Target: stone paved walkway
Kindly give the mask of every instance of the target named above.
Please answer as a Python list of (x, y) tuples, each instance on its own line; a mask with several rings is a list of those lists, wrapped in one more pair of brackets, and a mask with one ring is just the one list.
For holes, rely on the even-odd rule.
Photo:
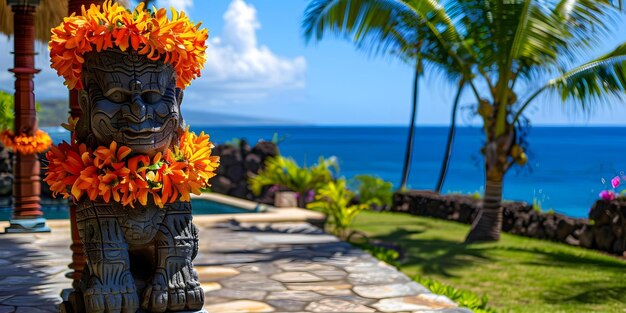
[[(360, 250), (333, 237), (306, 223), (247, 224), (226, 223), (201, 227), (200, 237), (201, 249), (194, 263), (206, 294), (205, 309), (212, 313), (245, 312), (416, 312), (466, 313), (470, 310), (459, 308), (446, 297), (433, 294), (401, 273)], [(56, 306), (60, 301), (59, 293), (70, 285), (70, 281), (64, 277), (70, 257), (68, 228), (57, 228), (50, 234), (0, 235), (0, 313), (26, 313), (57, 312)]]

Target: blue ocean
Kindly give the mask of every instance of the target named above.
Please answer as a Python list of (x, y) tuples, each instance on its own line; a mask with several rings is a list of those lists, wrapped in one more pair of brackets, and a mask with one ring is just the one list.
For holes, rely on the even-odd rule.
[[(614, 127), (532, 127), (527, 134), (529, 163), (525, 166), (512, 168), (505, 177), (504, 198), (508, 200), (519, 200), (538, 203), (543, 210), (552, 210), (575, 217), (586, 217), (589, 209), (602, 189), (609, 187), (611, 178), (626, 171), (626, 128)], [(339, 162), (341, 176), (349, 178), (362, 174), (376, 175), (397, 185), (400, 181), (408, 127), (324, 127), (298, 126), (220, 127), (192, 127), (193, 131), (207, 131), (215, 143), (225, 143), (237, 138), (244, 138), (252, 145), (259, 140), (270, 140), (275, 136), (280, 139), (279, 148), (282, 155), (293, 157), (300, 164), (314, 164), (321, 155), (325, 157), (336, 156)], [(482, 193), (484, 186), (483, 162), (480, 149), (485, 139), (480, 127), (465, 127), (457, 130), (449, 171), (443, 190), (447, 193), (460, 193), (467, 194)], [(411, 189), (434, 189), (438, 175), (448, 129), (444, 127), (417, 127), (409, 183)], [(67, 137), (67, 133), (52, 132), (52, 137), (56, 142)]]

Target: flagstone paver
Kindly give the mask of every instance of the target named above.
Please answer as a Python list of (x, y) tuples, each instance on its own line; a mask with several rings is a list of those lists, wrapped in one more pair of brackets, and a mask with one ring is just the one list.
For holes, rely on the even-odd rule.
[[(363, 251), (337, 239), (306, 223), (286, 223), (242, 224), (233, 222), (200, 227), (200, 250), (194, 263), (205, 292), (207, 311), (224, 313), (245, 312), (411, 312), (467, 313), (472, 311), (460, 307), (445, 297), (433, 294), (392, 267), (379, 261)], [(57, 227), (49, 234), (0, 234), (0, 313), (56, 313), (62, 289), (70, 287), (71, 283), (65, 276), (71, 256), (69, 248), (69, 228)]]

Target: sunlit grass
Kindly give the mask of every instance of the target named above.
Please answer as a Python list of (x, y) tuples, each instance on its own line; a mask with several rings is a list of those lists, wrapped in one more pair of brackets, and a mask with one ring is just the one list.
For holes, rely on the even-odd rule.
[(462, 244), (469, 226), (452, 222), (398, 213), (386, 213), (364, 212), (356, 220), (353, 228), (367, 233), (370, 237), (394, 243), (402, 247), (405, 254), (401, 262), (401, 270), (411, 277), (417, 274), (466, 290), (489, 296), (489, 305), (501, 312), (626, 312), (626, 262), (615, 257), (593, 251), (551, 242), (504, 234), (499, 242), (467, 245)]

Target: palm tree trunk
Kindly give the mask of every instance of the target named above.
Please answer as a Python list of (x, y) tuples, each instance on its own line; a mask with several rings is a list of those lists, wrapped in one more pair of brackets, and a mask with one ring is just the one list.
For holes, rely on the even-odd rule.
[(485, 188), (485, 193), (482, 205), (476, 217), (473, 222), (470, 232), (465, 241), (467, 243), (478, 242), (495, 241), (499, 240), (502, 223), (502, 204), (503, 176), (503, 171), (491, 169), (487, 166), (487, 176)]
[(400, 186), (400, 190), (406, 189), (410, 170), (410, 165), (412, 157), (413, 143), (418, 103), (419, 81), (421, 61), (420, 57), (416, 62), (413, 90), (412, 110), (409, 130), (407, 144), (406, 148), (405, 153), (404, 163), (402, 173), (402, 178)]
[(438, 194), (441, 192), (445, 179), (447, 172), (452, 151), (452, 145), (454, 140), (456, 123), (456, 115), (458, 106), (464, 85), (464, 81), (461, 81), (455, 98), (454, 103), (452, 110), (451, 123), (447, 139), (446, 147), (443, 158), (439, 176), (435, 190)]

